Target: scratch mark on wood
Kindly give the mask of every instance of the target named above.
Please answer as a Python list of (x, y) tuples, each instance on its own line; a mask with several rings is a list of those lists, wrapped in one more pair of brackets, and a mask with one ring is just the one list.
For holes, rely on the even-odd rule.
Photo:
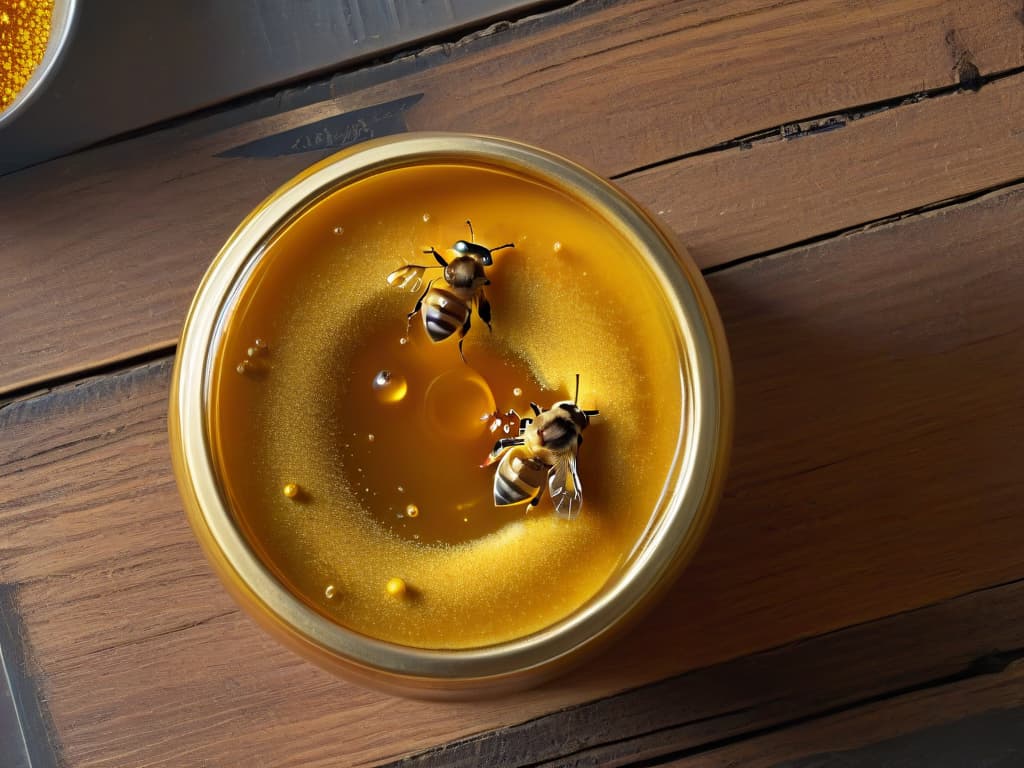
[(334, 116), (245, 143), (220, 153), (216, 157), (235, 158), (273, 158), (287, 155), (318, 151), (335, 151), (373, 138), (401, 133), (407, 130), (404, 115), (406, 110), (422, 99), (421, 93)]

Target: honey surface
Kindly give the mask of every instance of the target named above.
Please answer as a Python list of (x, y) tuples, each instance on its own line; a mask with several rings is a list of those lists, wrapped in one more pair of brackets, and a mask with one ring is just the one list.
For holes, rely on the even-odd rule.
[(6, 109), (14, 100), (43, 58), (50, 35), (53, 0), (0, 0), (0, 112)]
[[(227, 499), (249, 540), (278, 577), (310, 606), (348, 628), (382, 639), (425, 648), (474, 647), (520, 638), (562, 619), (592, 598), (627, 558), (657, 509), (683, 424), (681, 371), (669, 314), (656, 282), (623, 237), (593, 212), (549, 187), (491, 168), (451, 165), (408, 167), (382, 173), (336, 191), (297, 219), (269, 245), (229, 318), (212, 379), (211, 435)], [(495, 467), (480, 468), (497, 436), (481, 417), (496, 409), (529, 415), (531, 399), (544, 407), (572, 397), (577, 372), (581, 377), (579, 405), (601, 411), (585, 431), (578, 464), (584, 499), (581, 515), (570, 521), (556, 516), (546, 490), (539, 505), (495, 508), (492, 489)], [(421, 250), (434, 246), (449, 260), (455, 240), (470, 239), (466, 219), (473, 221), (476, 242), (491, 248), (512, 240), (516, 248), (495, 252), (486, 293), (493, 310), (493, 332), (474, 314), (461, 360), (455, 339), (431, 343), (417, 315), (408, 333), (406, 317), (419, 295), (388, 286), (385, 276), (405, 263), (434, 264)]]

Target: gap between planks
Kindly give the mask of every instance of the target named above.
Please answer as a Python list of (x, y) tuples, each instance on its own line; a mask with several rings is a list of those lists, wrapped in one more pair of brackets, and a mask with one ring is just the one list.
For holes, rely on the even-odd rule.
[(907, 768), (960, 768), (964, 766), (1020, 766), (1024, 757), (1024, 665), (1019, 652), (1007, 656), (1012, 659), (1003, 669), (976, 675), (938, 687), (914, 691), (825, 717), (817, 718), (785, 728), (690, 754), (670, 755), (633, 764), (637, 767), (667, 765), (676, 768), (729, 768), (740, 764), (747, 768), (839, 768), (852, 765), (898, 765)]

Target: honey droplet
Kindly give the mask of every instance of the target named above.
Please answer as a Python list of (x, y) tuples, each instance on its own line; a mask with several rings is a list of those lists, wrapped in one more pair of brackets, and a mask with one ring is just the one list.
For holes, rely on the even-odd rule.
[(324, 593), (327, 599), (333, 599), (336, 594), (336, 588), (332, 583), (326, 586)]
[(557, 241), (556, 240), (553, 244), (553, 249), (556, 253), (562, 250), (562, 246), (561, 242)]
[(420, 511), (417, 505), (413, 504), (409, 504), (406, 508), (406, 515), (411, 518), (415, 518), (419, 516)]
[(375, 375), (372, 386), (379, 401), (385, 403), (393, 403), (401, 401), (405, 396), (407, 392), (407, 383), (404, 377), (393, 373), (387, 370), (382, 370)]
[(298, 485), (294, 483), (288, 483), (282, 487), (282, 491), (283, 495), (288, 498), (292, 499), (296, 498), (299, 494), (300, 489)]
[(388, 580), (385, 587), (388, 594), (394, 597), (401, 597), (405, 595), (407, 591), (407, 586), (403, 579), (395, 577)]

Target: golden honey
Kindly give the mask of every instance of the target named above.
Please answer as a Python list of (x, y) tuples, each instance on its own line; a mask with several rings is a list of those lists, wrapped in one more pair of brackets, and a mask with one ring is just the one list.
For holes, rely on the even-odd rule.
[(14, 100), (27, 83), (32, 74), (42, 61), (47, 48), (51, 30), (51, 21), (54, 5), (53, 0), (0, 0), (0, 112), (6, 109)]
[[(278, 577), (313, 608), (352, 630), (385, 640), (426, 648), (456, 648), (494, 644), (530, 634), (563, 618), (591, 598), (627, 556), (656, 508), (682, 423), (681, 361), (669, 344), (671, 320), (652, 275), (631, 267), (639, 257), (614, 229), (563, 193), (491, 167), (439, 164), (396, 169), (372, 176), (331, 194), (292, 223), (271, 242), (226, 326), (213, 383), (211, 431), (222, 482), (240, 523)], [(530, 401), (546, 406), (573, 397), (575, 374), (579, 372), (581, 407), (601, 409), (584, 435), (578, 464), (585, 495), (582, 514), (570, 521), (556, 517), (546, 492), (538, 506), (494, 506), (494, 467), (480, 467), (503, 430), (491, 431), (488, 416), (496, 410), (531, 415)], [(406, 320), (419, 295), (387, 285), (386, 274), (405, 263), (432, 264), (430, 246), (452, 259), (451, 244), (470, 235), (465, 219), (471, 218), (477, 241), (490, 247), (512, 241), (516, 248), (495, 252), (486, 294), (492, 305), (493, 332), (476, 316), (460, 356), (455, 338), (431, 342), (419, 316)], [(381, 586), (398, 574), (415, 598), (400, 604), (382, 599)], [(307, 497), (298, 505), (274, 491), (287, 481), (297, 482)], [(255, 338), (266, 341), (266, 356), (251, 355)], [(335, 599), (323, 598), (326, 584), (336, 585)], [(253, 365), (239, 376), (240, 360)]]
[[(302, 654), (353, 679), (401, 693), (440, 696), (507, 690), (538, 682), (576, 662), (635, 618), (667, 586), (699, 542), (721, 487), (731, 431), (731, 381), (721, 326), (698, 272), (654, 222), (608, 183), (553, 155), (505, 140), (450, 134), (416, 134), (363, 144), (321, 162), (274, 194), (239, 227), (204, 278), (186, 324), (175, 369), (169, 421), (176, 474), (195, 533), (229, 590), (270, 632)], [(483, 466), (496, 439), (518, 433), (517, 417), (576, 396), (581, 408), (600, 411), (584, 432), (577, 465), (583, 490), (582, 512), (572, 520), (559, 518), (544, 487), (538, 505), (495, 506), (493, 488), (496, 465)], [(406, 320), (423, 288), (410, 292), (387, 284), (386, 275), (406, 264), (433, 265), (431, 247), (452, 260), (454, 241), (465, 239), (492, 248), (512, 241), (487, 268), (493, 331), (474, 313), (461, 356), (456, 337), (432, 343), (418, 314)], [(424, 278), (444, 280), (436, 268)]]

